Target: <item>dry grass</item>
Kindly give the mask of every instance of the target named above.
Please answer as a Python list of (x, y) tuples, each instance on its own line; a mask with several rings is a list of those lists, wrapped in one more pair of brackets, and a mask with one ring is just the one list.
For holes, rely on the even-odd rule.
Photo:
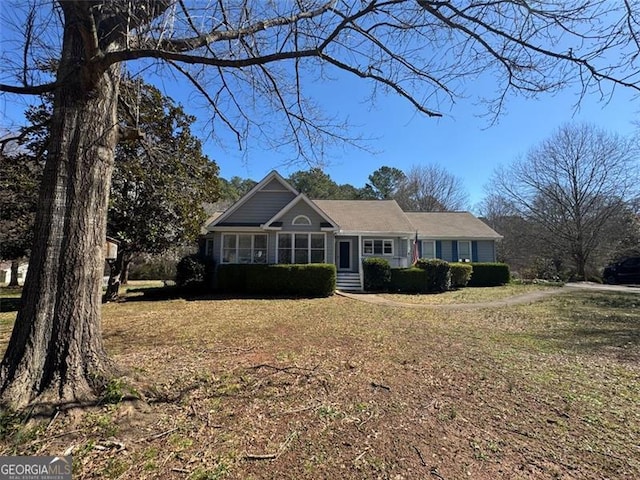
[[(75, 478), (264, 479), (382, 478), (399, 479), (640, 478), (640, 366), (640, 295), (568, 293), (529, 305), (495, 309), (448, 311), (377, 306), (339, 297), (309, 300), (201, 299), (113, 304), (104, 306), (104, 337), (110, 353), (127, 372), (122, 384), (113, 383), (113, 390), (135, 389), (145, 402), (122, 402), (58, 418), (47, 428), (11, 428), (0, 444), (0, 454), (61, 453), (73, 446)], [(0, 343), (7, 342), (10, 318), (0, 317)]]
[(499, 287), (473, 288), (464, 288), (459, 290), (451, 291), (439, 294), (417, 294), (413, 295), (401, 294), (390, 294), (392, 293), (378, 294), (382, 297), (395, 302), (419, 304), (432, 305), (442, 305), (491, 302), (504, 299), (515, 296), (529, 294), (535, 292), (544, 291), (558, 287), (535, 284), (517, 284), (513, 283)]

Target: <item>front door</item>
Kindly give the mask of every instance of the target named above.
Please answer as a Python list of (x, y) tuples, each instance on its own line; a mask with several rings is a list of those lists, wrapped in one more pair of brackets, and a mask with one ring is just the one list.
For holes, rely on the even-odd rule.
[(338, 240), (338, 270), (351, 270), (351, 240)]

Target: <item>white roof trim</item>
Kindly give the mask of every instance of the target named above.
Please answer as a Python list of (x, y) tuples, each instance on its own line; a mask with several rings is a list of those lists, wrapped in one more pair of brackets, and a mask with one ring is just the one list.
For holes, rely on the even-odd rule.
[(333, 225), (333, 229), (338, 230), (339, 228), (336, 222), (331, 219), (328, 215), (310, 200), (308, 198), (305, 194), (301, 193), (295, 198), (268, 221), (264, 224), (265, 228), (270, 228), (270, 224), (285, 214), (290, 210), (300, 201), (304, 201), (312, 210), (329, 223)]
[(213, 227), (228, 217), (248, 201), (253, 195), (259, 191), (272, 180), (276, 179), (284, 186), (295, 195), (300, 195), (277, 171), (273, 170), (257, 184), (246, 194), (209, 225), (208, 228)]

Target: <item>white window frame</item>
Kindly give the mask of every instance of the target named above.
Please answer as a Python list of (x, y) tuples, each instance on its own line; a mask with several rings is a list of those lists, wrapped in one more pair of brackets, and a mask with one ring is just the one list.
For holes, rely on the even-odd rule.
[[(263, 233), (222, 233), (220, 252), (220, 264), (237, 264), (239, 245), (239, 236), (251, 236), (251, 260), (249, 264), (268, 264), (268, 235)], [(225, 237), (235, 237), (235, 254), (236, 262), (231, 262), (225, 261)], [(256, 236), (265, 237), (266, 241), (264, 251), (264, 262), (254, 262), (256, 253), (255, 242)]]
[(306, 264), (310, 264), (312, 250), (321, 250), (319, 249), (311, 249), (311, 236), (314, 235), (322, 236), (323, 240), (323, 262), (313, 262), (316, 263), (327, 263), (327, 242), (326, 233), (322, 232), (278, 232), (276, 240), (276, 263), (281, 263), (280, 252), (280, 238), (283, 236), (290, 236), (290, 257), (288, 263), (293, 264), (295, 260), (295, 235), (307, 235), (307, 260)]
[[(435, 259), (437, 258), (436, 247), (436, 241), (434, 240), (422, 240), (421, 249), (421, 258), (430, 259)], [(431, 244), (432, 246), (433, 256), (426, 256), (425, 253), (425, 244)]]
[(312, 225), (312, 223), (309, 217), (305, 215), (297, 215), (292, 221), (292, 225), (299, 225), (308, 226)]
[[(458, 241), (457, 244), (458, 261), (471, 261), (472, 259), (472, 245), (471, 241)], [(464, 243), (468, 244), (468, 257), (466, 256), (462, 257), (460, 250), (460, 245), (462, 244)]]
[[(392, 239), (367, 238), (363, 240), (363, 256), (377, 256), (394, 257), (394, 240)], [(381, 253), (375, 253), (375, 242), (381, 242)], [(391, 249), (391, 253), (385, 253), (385, 246), (387, 246), (390, 245)], [(370, 250), (369, 252), (366, 250)]]

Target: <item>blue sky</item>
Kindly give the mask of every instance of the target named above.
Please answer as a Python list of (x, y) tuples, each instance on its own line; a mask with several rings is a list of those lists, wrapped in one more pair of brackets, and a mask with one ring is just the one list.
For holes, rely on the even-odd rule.
[[(429, 118), (417, 113), (407, 102), (396, 96), (378, 97), (374, 106), (366, 101), (367, 91), (358, 79), (320, 89), (324, 94), (320, 100), (328, 113), (348, 116), (355, 131), (370, 139), (366, 145), (376, 153), (365, 152), (352, 147), (334, 151), (325, 170), (337, 183), (349, 183), (360, 188), (366, 183), (368, 175), (384, 164), (407, 171), (412, 165), (434, 163), (444, 166), (448, 171), (461, 179), (469, 193), (472, 208), (484, 198), (486, 185), (495, 167), (500, 164), (508, 164), (552, 134), (555, 129), (565, 122), (589, 122), (610, 131), (625, 135), (632, 134), (636, 128), (632, 122), (640, 120), (640, 102), (630, 91), (618, 89), (606, 104), (595, 95), (584, 98), (580, 106), (576, 109), (577, 95), (571, 90), (554, 95), (541, 95), (535, 99), (516, 98), (508, 102), (503, 113), (493, 125), (486, 115), (486, 107), (475, 104), (473, 99), (460, 99), (439, 118)], [(235, 175), (259, 179), (275, 168), (285, 175), (307, 167), (303, 165), (283, 165), (285, 157), (275, 152), (263, 151), (250, 151), (246, 157), (232, 145), (224, 151), (210, 144), (208, 154), (218, 162), (223, 177), (228, 178)], [(468, 95), (481, 95), (493, 86), (484, 84)]]

